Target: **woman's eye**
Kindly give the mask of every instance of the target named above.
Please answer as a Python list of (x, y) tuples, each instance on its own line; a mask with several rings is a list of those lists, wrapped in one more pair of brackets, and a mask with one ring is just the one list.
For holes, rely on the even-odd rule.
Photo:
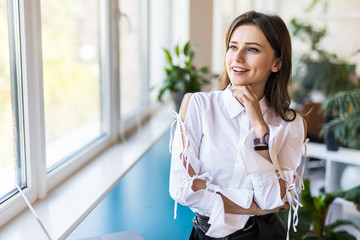
[(237, 47), (233, 45), (230, 45), (229, 48), (233, 50), (237, 50)]
[(254, 48), (249, 48), (248, 51), (251, 52), (258, 52), (258, 49)]

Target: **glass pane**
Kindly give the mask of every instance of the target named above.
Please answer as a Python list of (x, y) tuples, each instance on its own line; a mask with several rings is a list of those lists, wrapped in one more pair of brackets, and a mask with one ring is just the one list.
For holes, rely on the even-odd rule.
[(121, 13), (120, 17), (119, 30), (120, 72), (120, 112), (122, 117), (141, 105), (143, 103), (147, 101), (147, 97), (145, 94), (147, 85), (144, 79), (147, 74), (146, 65), (144, 64), (146, 56), (143, 45), (147, 42), (146, 33), (146, 27), (143, 23), (146, 19), (146, 8), (145, 1), (139, 0), (132, 1), (124, 0), (119, 0), (119, 8)]
[(21, 96), (18, 92), (21, 92), (21, 81), (19, 69), (20, 63), (19, 59), (20, 53), (19, 43), (17, 14), (13, 11), (14, 6), (7, 6), (7, 0), (0, 0), (0, 37), (0, 65), (0, 204), (14, 193), (16, 188), (15, 183), (19, 184), (22, 188), (26, 185), (25, 168), (23, 153), (20, 149), (20, 143), (23, 139), (22, 124), (21, 118), (22, 114), (22, 107), (17, 103), (22, 103)]
[(97, 138), (102, 134), (101, 121), (101, 99), (100, 92), (101, 88), (100, 73), (99, 26), (98, 0), (41, 0), (41, 7), (43, 70), (46, 136), (46, 157), (48, 171), (52, 170), (59, 164)]

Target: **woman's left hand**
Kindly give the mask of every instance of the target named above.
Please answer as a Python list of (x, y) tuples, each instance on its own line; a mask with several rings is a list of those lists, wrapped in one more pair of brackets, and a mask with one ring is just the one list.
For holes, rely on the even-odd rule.
[(262, 137), (268, 132), (268, 128), (267, 125), (264, 120), (259, 103), (259, 101), (258, 97), (255, 93), (251, 85), (245, 85), (243, 86), (231, 86), (230, 90), (235, 98), (245, 107), (247, 115), (248, 115), (250, 122), (253, 127), (254, 128), (256, 137)]

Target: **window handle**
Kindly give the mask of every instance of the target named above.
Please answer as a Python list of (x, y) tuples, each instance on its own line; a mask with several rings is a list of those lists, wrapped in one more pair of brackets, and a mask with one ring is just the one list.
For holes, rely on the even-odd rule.
[(122, 21), (121, 20), (123, 17), (126, 21), (128, 26), (128, 32), (129, 34), (132, 30), (132, 28), (131, 21), (128, 15), (119, 11), (118, 12), (118, 21)]

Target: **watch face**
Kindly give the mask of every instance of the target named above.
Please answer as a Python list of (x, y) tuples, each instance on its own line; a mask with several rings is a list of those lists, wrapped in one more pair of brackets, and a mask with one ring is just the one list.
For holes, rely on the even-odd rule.
[(269, 133), (266, 133), (263, 137), (259, 138), (255, 138), (254, 140), (254, 144), (256, 145), (262, 143), (264, 143), (268, 145), (269, 141)]

